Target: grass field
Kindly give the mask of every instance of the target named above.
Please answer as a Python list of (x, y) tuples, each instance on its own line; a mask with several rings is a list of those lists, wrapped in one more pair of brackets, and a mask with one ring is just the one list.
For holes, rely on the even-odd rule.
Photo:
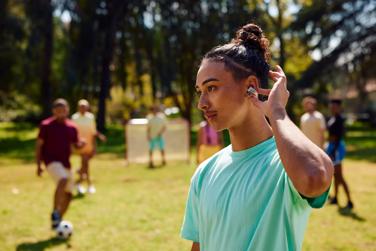
[[(151, 170), (142, 165), (126, 165), (123, 158), (122, 131), (119, 127), (109, 130), (109, 143), (100, 147), (100, 153), (92, 163), (92, 170), (97, 189), (96, 195), (75, 198), (66, 216), (74, 225), (74, 235), (68, 243), (54, 238), (54, 234), (49, 228), (49, 216), (51, 208), (54, 185), (46, 173), (40, 178), (35, 177), (35, 166), (33, 162), (33, 142), (36, 132), (31, 125), (23, 125), (16, 127), (12, 124), (0, 124), (0, 250), (122, 250), (126, 251), (169, 250), (189, 250), (190, 243), (181, 239), (179, 235), (190, 177), (196, 166), (178, 162), (170, 163), (165, 167)], [(328, 204), (324, 209), (313, 211), (305, 237), (303, 247), (305, 251), (318, 250), (322, 251), (341, 250), (376, 250), (376, 165), (373, 157), (376, 153), (374, 132), (355, 129), (350, 132), (349, 140), (353, 156), (344, 162), (344, 174), (348, 181), (355, 204), (355, 209), (352, 213)], [(358, 148), (371, 145), (372, 150), (367, 150), (367, 154), (360, 156), (362, 151)], [(358, 137), (367, 138), (364, 144), (359, 143)], [(78, 157), (73, 157), (73, 166), (77, 167)], [(345, 202), (341, 192), (340, 203), (344, 206)]]

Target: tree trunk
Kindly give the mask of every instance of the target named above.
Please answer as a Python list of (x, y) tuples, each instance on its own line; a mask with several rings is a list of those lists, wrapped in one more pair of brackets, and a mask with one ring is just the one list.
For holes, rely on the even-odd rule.
[(53, 51), (53, 19), (52, 14), (53, 10), (51, 0), (49, 0), (43, 5), (45, 9), (44, 28), (44, 43), (42, 63), (41, 74), (41, 95), (42, 113), (43, 117), (47, 117), (50, 113), (51, 102), (52, 100), (51, 85), (51, 63)]
[(114, 47), (115, 22), (114, 17), (108, 16), (109, 21), (109, 25), (105, 32), (104, 41), (104, 46), (102, 50), (101, 74), (101, 79), (99, 96), (97, 124), (100, 131), (104, 131), (106, 128), (105, 117), (106, 119), (106, 100), (108, 96), (111, 82), (111, 78), (110, 65), (112, 60)]

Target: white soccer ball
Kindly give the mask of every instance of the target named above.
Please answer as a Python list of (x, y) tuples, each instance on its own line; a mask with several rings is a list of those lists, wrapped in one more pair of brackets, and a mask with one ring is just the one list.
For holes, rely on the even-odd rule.
[(71, 222), (63, 220), (64, 221), (61, 221), (59, 225), (55, 230), (57, 234), (58, 238), (64, 239), (68, 239), (73, 233), (73, 226)]

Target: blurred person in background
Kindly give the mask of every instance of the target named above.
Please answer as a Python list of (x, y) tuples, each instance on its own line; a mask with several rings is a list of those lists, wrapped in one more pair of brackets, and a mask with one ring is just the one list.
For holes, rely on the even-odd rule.
[(36, 146), (37, 176), (41, 177), (43, 170), (41, 163), (43, 161), (46, 167), (45, 169), (56, 183), (57, 184), (54, 196), (53, 209), (51, 216), (51, 225), (54, 230), (58, 226), (67, 210), (71, 200), (74, 187), (74, 182), (69, 159), (71, 154), (71, 147), (72, 145), (79, 149), (85, 146), (84, 140), (79, 139), (78, 131), (74, 123), (68, 119), (69, 110), (69, 106), (66, 100), (60, 98), (54, 101), (52, 107), (53, 116), (42, 121), (40, 125)]
[(154, 168), (153, 155), (154, 150), (157, 148), (160, 150), (162, 158), (162, 166), (166, 165), (165, 152), (165, 141), (163, 137), (163, 133), (164, 133), (166, 129), (167, 121), (165, 115), (162, 113), (157, 105), (153, 105), (151, 109), (151, 113), (147, 117), (148, 122), (147, 127), (147, 139), (149, 143), (149, 168)]
[(327, 154), (329, 155), (333, 163), (334, 167), (334, 197), (330, 198), (330, 204), (338, 204), (338, 194), (339, 186), (342, 185), (344, 189), (345, 193), (347, 197), (347, 203), (346, 208), (351, 209), (355, 206), (354, 205), (351, 199), (350, 192), (347, 183), (343, 177), (342, 166), (342, 160), (345, 158), (346, 148), (344, 140), (345, 132), (345, 119), (342, 115), (342, 99), (331, 99), (329, 105), (331, 116), (327, 123), (327, 127), (329, 136), (328, 141), (328, 145), (326, 149)]
[(303, 108), (305, 112), (300, 119), (300, 127), (303, 133), (314, 143), (322, 149), (324, 149), (325, 137), (326, 126), (326, 122), (324, 116), (320, 112), (316, 110), (317, 104), (317, 100), (310, 96), (306, 96), (302, 101)]
[(86, 190), (82, 183), (86, 180), (88, 187), (87, 192), (92, 194), (96, 192), (96, 189), (94, 185), (90, 176), (89, 162), (96, 152), (96, 137), (98, 137), (102, 142), (106, 141), (106, 137), (104, 135), (97, 131), (96, 127), (95, 116), (89, 112), (90, 108), (90, 105), (88, 101), (84, 99), (78, 100), (78, 111), (72, 115), (72, 119), (78, 129), (79, 137), (85, 140), (86, 143), (84, 147), (80, 149), (78, 149), (78, 153), (81, 157), (81, 166), (78, 172), (79, 178), (77, 182), (76, 181), (77, 189), (79, 194), (85, 194)]
[(217, 131), (212, 127), (210, 125), (205, 119), (204, 121), (200, 122), (200, 127), (198, 131), (197, 140), (197, 164), (199, 164), (223, 148), (223, 142), (222, 133)]

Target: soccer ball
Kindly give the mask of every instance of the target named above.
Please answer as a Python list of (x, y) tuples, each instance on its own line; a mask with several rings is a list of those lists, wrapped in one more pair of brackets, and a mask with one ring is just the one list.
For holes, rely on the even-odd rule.
[(58, 238), (64, 239), (68, 239), (73, 233), (73, 224), (68, 221), (61, 221), (59, 225), (56, 229), (55, 231), (56, 231)]

